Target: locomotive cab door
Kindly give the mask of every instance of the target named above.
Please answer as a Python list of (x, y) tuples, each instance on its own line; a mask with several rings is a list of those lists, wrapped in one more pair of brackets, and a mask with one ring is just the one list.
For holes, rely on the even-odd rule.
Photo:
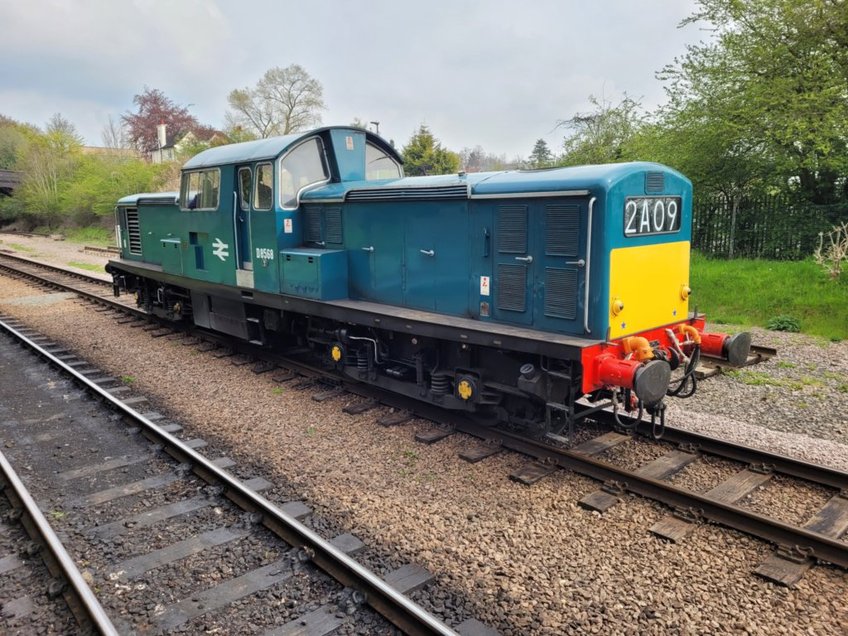
[(253, 275), (252, 250), (250, 232), (251, 211), (250, 204), (252, 188), (252, 172), (250, 166), (239, 166), (236, 171), (236, 181), (233, 199), (234, 203), (233, 210), (233, 218), (236, 249), (236, 276), (238, 285), (244, 287), (253, 287)]

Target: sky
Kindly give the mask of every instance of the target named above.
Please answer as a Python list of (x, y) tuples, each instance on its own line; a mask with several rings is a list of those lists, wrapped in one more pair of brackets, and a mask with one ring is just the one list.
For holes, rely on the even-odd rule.
[(0, 114), (42, 127), (54, 113), (60, 113), (74, 124), (88, 145), (101, 145), (104, 124), (133, 109), (132, 98), (146, 87), (157, 88), (209, 126), (223, 127), (229, 91), (252, 86), (271, 67), (299, 64), (324, 85), (323, 124), (349, 124), (355, 119), (379, 123), (379, 133), (402, 147), (421, 124), (426, 124), (446, 148), (456, 151), (481, 145), (490, 154), (528, 157), (536, 140), (542, 137), (555, 152), (561, 147), (563, 135), (556, 122), (590, 110), (590, 95), (616, 103), (626, 94), (650, 110), (664, 101), (663, 85), (654, 74), (705, 36), (695, 24), (678, 29), (679, 22), (693, 12), (696, 0), (429, 0), (420, 3), (397, 0), (91, 0), (0, 0)]

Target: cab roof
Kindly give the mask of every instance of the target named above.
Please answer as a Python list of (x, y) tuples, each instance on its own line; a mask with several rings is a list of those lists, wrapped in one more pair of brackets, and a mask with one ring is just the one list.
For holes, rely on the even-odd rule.
[(300, 142), (311, 137), (335, 130), (348, 130), (366, 135), (366, 141), (381, 149), (402, 165), (403, 161), (398, 153), (387, 141), (370, 131), (360, 128), (348, 126), (328, 126), (298, 133), (275, 137), (214, 147), (203, 151), (193, 157), (183, 165), (183, 169), (187, 170), (231, 164), (246, 163), (271, 160), (275, 159)]

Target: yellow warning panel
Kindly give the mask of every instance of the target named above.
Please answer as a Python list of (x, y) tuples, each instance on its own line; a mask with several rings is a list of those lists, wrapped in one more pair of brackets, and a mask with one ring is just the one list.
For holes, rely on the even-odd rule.
[(690, 242), (680, 242), (613, 249), (610, 256), (610, 296), (607, 306), (609, 314), (610, 338), (614, 339), (665, 325), (685, 319), (688, 313)]

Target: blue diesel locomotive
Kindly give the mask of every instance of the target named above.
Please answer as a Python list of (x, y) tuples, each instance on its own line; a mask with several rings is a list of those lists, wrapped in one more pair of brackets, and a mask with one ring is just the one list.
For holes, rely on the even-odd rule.
[(705, 334), (703, 317), (689, 315), (689, 267), (692, 193), (690, 181), (672, 169), (651, 162), (404, 178), (401, 157), (386, 141), (368, 131), (349, 127), (327, 127), (303, 133), (219, 147), (202, 152), (184, 164), (180, 193), (132, 195), (118, 201), (116, 232), (122, 255), (108, 264), (116, 293), (135, 293), (139, 305), (154, 314), (229, 334), (264, 347), (301, 351), (353, 378), (450, 409), (555, 434), (572, 428), (585, 412), (578, 399), (610, 399), (625, 407), (661, 411), (666, 394), (680, 393), (701, 351), (739, 363), (748, 356), (750, 335)]

